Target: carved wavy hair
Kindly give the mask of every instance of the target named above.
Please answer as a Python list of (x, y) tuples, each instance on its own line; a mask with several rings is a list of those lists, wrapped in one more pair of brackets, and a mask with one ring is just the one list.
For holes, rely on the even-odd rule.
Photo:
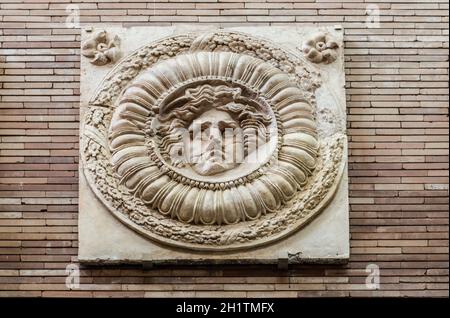
[(167, 108), (172, 110), (165, 115), (160, 115), (158, 119), (160, 124), (159, 131), (161, 138), (161, 148), (163, 155), (170, 155), (175, 145), (181, 141), (180, 129), (186, 129), (191, 122), (202, 113), (210, 109), (212, 105), (217, 105), (216, 109), (228, 112), (239, 124), (243, 134), (244, 144), (244, 155), (248, 156), (251, 142), (261, 145), (268, 141), (270, 133), (268, 127), (271, 123), (271, 117), (256, 108), (255, 102), (241, 95), (241, 89), (229, 87), (224, 85), (216, 86), (212, 86), (207, 84), (194, 88), (186, 89), (185, 94), (167, 105)]

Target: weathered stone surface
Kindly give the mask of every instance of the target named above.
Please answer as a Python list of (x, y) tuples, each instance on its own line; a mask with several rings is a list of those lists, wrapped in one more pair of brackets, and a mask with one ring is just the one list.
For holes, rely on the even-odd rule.
[(120, 43), (120, 39), (116, 36), (112, 38), (105, 30), (98, 30), (85, 40), (81, 45), (81, 54), (86, 57), (90, 59), (90, 63), (98, 66), (102, 66), (107, 64), (116, 62), (120, 56), (120, 51), (119, 47)]
[[(292, 262), (339, 262), (348, 258), (349, 250), (348, 223), (347, 156), (342, 32), (337, 28), (262, 28), (252, 27), (215, 30), (199, 26), (184, 28), (108, 28), (105, 33), (118, 35), (125, 57), (115, 65), (92, 65), (87, 58), (82, 60), (80, 199), (80, 260), (94, 262), (184, 262), (189, 261), (228, 262), (257, 262), (274, 263), (286, 257)], [(315, 40), (325, 38), (325, 48), (311, 55), (312, 35)]]

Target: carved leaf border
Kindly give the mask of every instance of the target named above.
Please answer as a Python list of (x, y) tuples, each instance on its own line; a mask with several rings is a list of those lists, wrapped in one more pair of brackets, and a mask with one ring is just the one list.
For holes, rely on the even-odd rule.
[(113, 106), (114, 102), (128, 83), (133, 79), (143, 70), (158, 62), (186, 52), (201, 51), (228, 51), (257, 57), (292, 75), (306, 92), (305, 97), (314, 107), (315, 103), (314, 90), (320, 86), (320, 74), (315, 68), (310, 66), (301, 58), (295, 54), (279, 48), (269, 40), (247, 35), (241, 32), (218, 31), (199, 36), (197, 32), (167, 37), (138, 49), (120, 61), (104, 79), (90, 101), (89, 105), (108, 106)]

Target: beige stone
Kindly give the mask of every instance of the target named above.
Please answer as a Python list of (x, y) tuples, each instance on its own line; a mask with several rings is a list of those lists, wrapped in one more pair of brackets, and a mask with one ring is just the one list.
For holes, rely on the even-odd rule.
[[(82, 58), (81, 100), (80, 231), (80, 260), (90, 262), (258, 262), (282, 264), (288, 262), (340, 262), (346, 260), (349, 254), (347, 173), (346, 168), (347, 157), (342, 30), (337, 27), (320, 28), (258, 27), (223, 29), (190, 26), (185, 28), (105, 28), (106, 34), (116, 34), (120, 39), (124, 57), (115, 65), (96, 64)], [(87, 41), (93, 38), (82, 32)]]

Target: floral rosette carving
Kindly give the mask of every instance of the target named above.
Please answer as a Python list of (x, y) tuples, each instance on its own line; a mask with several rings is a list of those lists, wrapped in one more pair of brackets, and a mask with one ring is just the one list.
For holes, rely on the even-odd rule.
[(101, 66), (116, 62), (120, 56), (120, 40), (118, 36), (114, 36), (111, 40), (105, 30), (101, 30), (96, 32), (89, 38), (84, 42), (82, 43), (81, 52), (82, 55), (90, 59), (90, 63), (94, 65)]
[(337, 50), (339, 47), (338, 43), (329, 35), (323, 32), (320, 32), (307, 39), (303, 44), (302, 50), (306, 58), (312, 62), (317, 63), (322, 63), (327, 64), (331, 63), (335, 61), (337, 57)]
[[(94, 95), (86, 112), (81, 143), (81, 151), (85, 175), (93, 191), (118, 219), (141, 234), (159, 242), (188, 249), (229, 251), (267, 244), (288, 235), (305, 225), (325, 207), (332, 198), (345, 165), (346, 137), (339, 133), (326, 138), (318, 139), (313, 115), (315, 106), (314, 92), (320, 85), (318, 74), (302, 63), (301, 59), (269, 42), (241, 33), (219, 31), (203, 35), (189, 34), (167, 38), (139, 49), (126, 58), (107, 76)], [(221, 110), (224, 117), (226, 111), (243, 121), (244, 131), (265, 125), (274, 128), (273, 135), (268, 135), (269, 155), (260, 166), (231, 174), (209, 176), (183, 170), (166, 158), (173, 141), (164, 134), (165, 126), (189, 122), (191, 117), (202, 114), (202, 104)], [(151, 127), (156, 119), (164, 124), (156, 130)], [(184, 116), (176, 117), (177, 111)]]

